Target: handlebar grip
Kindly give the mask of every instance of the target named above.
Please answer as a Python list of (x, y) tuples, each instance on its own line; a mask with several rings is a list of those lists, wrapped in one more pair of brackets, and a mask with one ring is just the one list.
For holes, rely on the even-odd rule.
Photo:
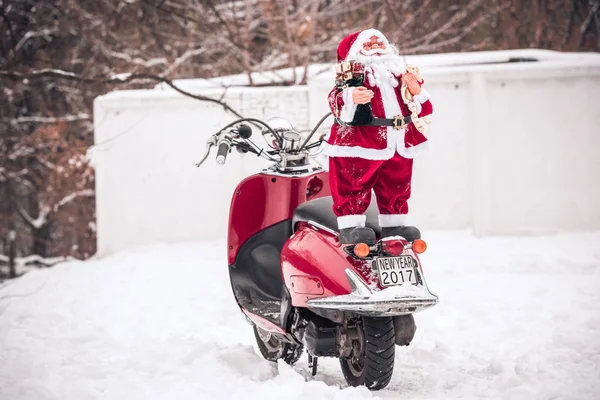
[(216, 162), (220, 165), (224, 165), (231, 146), (231, 142), (228, 138), (224, 138), (224, 139), (220, 141), (218, 145), (218, 149), (216, 158)]

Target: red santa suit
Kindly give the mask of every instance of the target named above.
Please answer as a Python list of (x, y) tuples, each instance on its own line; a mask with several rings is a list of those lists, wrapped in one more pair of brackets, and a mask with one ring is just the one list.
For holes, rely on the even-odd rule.
[[(334, 205), (333, 210), (338, 217), (339, 229), (365, 225), (366, 218), (364, 214), (371, 201), (371, 190), (375, 193), (380, 214), (379, 223), (382, 228), (407, 225), (408, 202), (411, 192), (411, 185), (413, 158), (428, 147), (427, 137), (416, 128), (413, 122), (398, 130), (390, 126), (344, 125), (353, 121), (357, 108), (352, 99), (353, 86), (341, 90), (336, 87), (330, 93), (328, 99), (332, 113), (340, 123), (334, 123), (327, 141), (326, 153), (329, 157), (330, 183)], [(413, 114), (423, 117), (432, 113), (433, 109), (427, 93), (424, 89), (407, 105), (401, 96), (401, 79), (406, 69), (397, 53), (382, 33), (374, 29), (352, 33), (342, 40), (338, 48), (338, 62), (355, 60), (366, 64), (364, 86), (375, 93), (370, 101), (373, 117), (391, 119), (400, 114), (406, 116)], [(385, 44), (386, 55), (364, 56), (363, 44), (369, 41), (374, 35)], [(377, 62), (376, 57), (381, 57), (382, 62)]]

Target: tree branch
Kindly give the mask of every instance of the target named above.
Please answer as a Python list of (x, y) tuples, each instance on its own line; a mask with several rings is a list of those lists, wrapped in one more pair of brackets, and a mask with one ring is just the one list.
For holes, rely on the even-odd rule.
[(140, 73), (134, 73), (116, 74), (109, 77), (103, 76), (90, 76), (92, 77), (81, 76), (72, 72), (56, 69), (42, 69), (40, 70), (35, 70), (24, 73), (11, 71), (0, 71), (0, 79), (4, 79), (16, 81), (50, 78), (61, 79), (89, 84), (125, 84), (130, 82), (147, 80), (164, 83), (179, 93), (183, 95), (197, 100), (215, 103), (220, 105), (226, 110), (239, 118), (244, 117), (224, 102), (216, 99), (191, 93), (180, 88), (167, 78), (156, 75)]
[(91, 197), (95, 196), (95, 190), (93, 189), (85, 189), (74, 192), (66, 196), (54, 205), (52, 209), (55, 213), (56, 212), (62, 207), (67, 204), (71, 202), (75, 199), (79, 197)]
[(59, 31), (55, 28), (56, 29), (44, 29), (40, 31), (30, 31), (25, 34), (17, 44), (15, 47), (15, 52), (20, 50), (20, 49), (29, 39), (39, 37), (44, 37), (47, 41), (51, 41), (51, 39), (50, 35), (58, 32)]
[(86, 113), (81, 113), (74, 115), (67, 115), (59, 117), (32, 116), (14, 118), (11, 120), (11, 124), (34, 123), (52, 124), (64, 122), (71, 122), (91, 120), (92, 116)]
[(580, 29), (580, 38), (579, 45), (580, 47), (583, 43), (585, 35), (590, 25), (590, 23), (594, 17), (599, 8), (600, 4), (600, 0), (595, 0), (585, 20)]
[(14, 50), (17, 44), (17, 42), (12, 27), (11, 22), (6, 13), (4, 9), (4, 5), (0, 2), (0, 13), (3, 19), (6, 24), (11, 40), (12, 45), (12, 49)]
[(27, 212), (27, 211), (23, 209), (21, 205), (17, 203), (17, 210), (20, 215), (25, 221), (28, 225), (30, 225), (33, 229), (37, 229), (41, 228), (46, 221), (41, 219), (42, 212), (40, 212), (40, 217), (34, 220)]
[(174, 60), (174, 61), (165, 71), (160, 74), (161, 77), (166, 77), (170, 75), (174, 71), (178, 68), (190, 58), (203, 54), (205, 52), (205, 48), (201, 47), (202, 48), (190, 49), (188, 50)]
[(36, 230), (38, 230), (48, 223), (48, 216), (52, 213), (56, 212), (65, 205), (70, 203), (77, 198), (82, 197), (93, 197), (96, 192), (92, 189), (84, 189), (72, 193), (62, 198), (51, 207), (47, 205), (40, 205), (40, 210), (37, 218), (33, 219), (25, 209), (19, 204), (17, 204), (17, 210), (26, 223)]

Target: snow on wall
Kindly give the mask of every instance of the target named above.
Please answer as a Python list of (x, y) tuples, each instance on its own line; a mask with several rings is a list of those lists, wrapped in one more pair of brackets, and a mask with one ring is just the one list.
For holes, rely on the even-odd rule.
[[(535, 233), (600, 229), (600, 159), (597, 154), (600, 149), (600, 55), (522, 51), (494, 52), (413, 57), (406, 60), (420, 65), (434, 104), (431, 153), (416, 160), (410, 209), (411, 221), (423, 228), (461, 229), (470, 228), (478, 235)], [(230, 197), (238, 181), (266, 165), (262, 160), (232, 153), (225, 167), (219, 167), (210, 159), (198, 170), (193, 165), (202, 156), (208, 136), (235, 118), (217, 105), (186, 98), (159, 85), (155, 90), (117, 91), (98, 98), (95, 103), (95, 146), (91, 151), (97, 172), (98, 253), (102, 255), (135, 245), (157, 242), (206, 239), (225, 236)], [(313, 125), (328, 111), (326, 96), (332, 86), (333, 74), (316, 65), (307, 87), (217, 88), (201, 80), (179, 81), (182, 86), (225, 101), (245, 116), (263, 118), (279, 115), (288, 118), (303, 129)], [(533, 63), (499, 63), (512, 56), (525, 57), (529, 55), (545, 61)]]

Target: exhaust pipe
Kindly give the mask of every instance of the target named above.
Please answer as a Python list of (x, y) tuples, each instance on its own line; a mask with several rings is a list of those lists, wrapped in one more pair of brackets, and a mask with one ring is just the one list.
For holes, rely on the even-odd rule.
[(416, 330), (416, 327), (413, 315), (410, 314), (406, 315), (397, 316), (393, 317), (393, 322), (395, 333), (395, 344), (399, 346), (408, 346), (414, 338)]

